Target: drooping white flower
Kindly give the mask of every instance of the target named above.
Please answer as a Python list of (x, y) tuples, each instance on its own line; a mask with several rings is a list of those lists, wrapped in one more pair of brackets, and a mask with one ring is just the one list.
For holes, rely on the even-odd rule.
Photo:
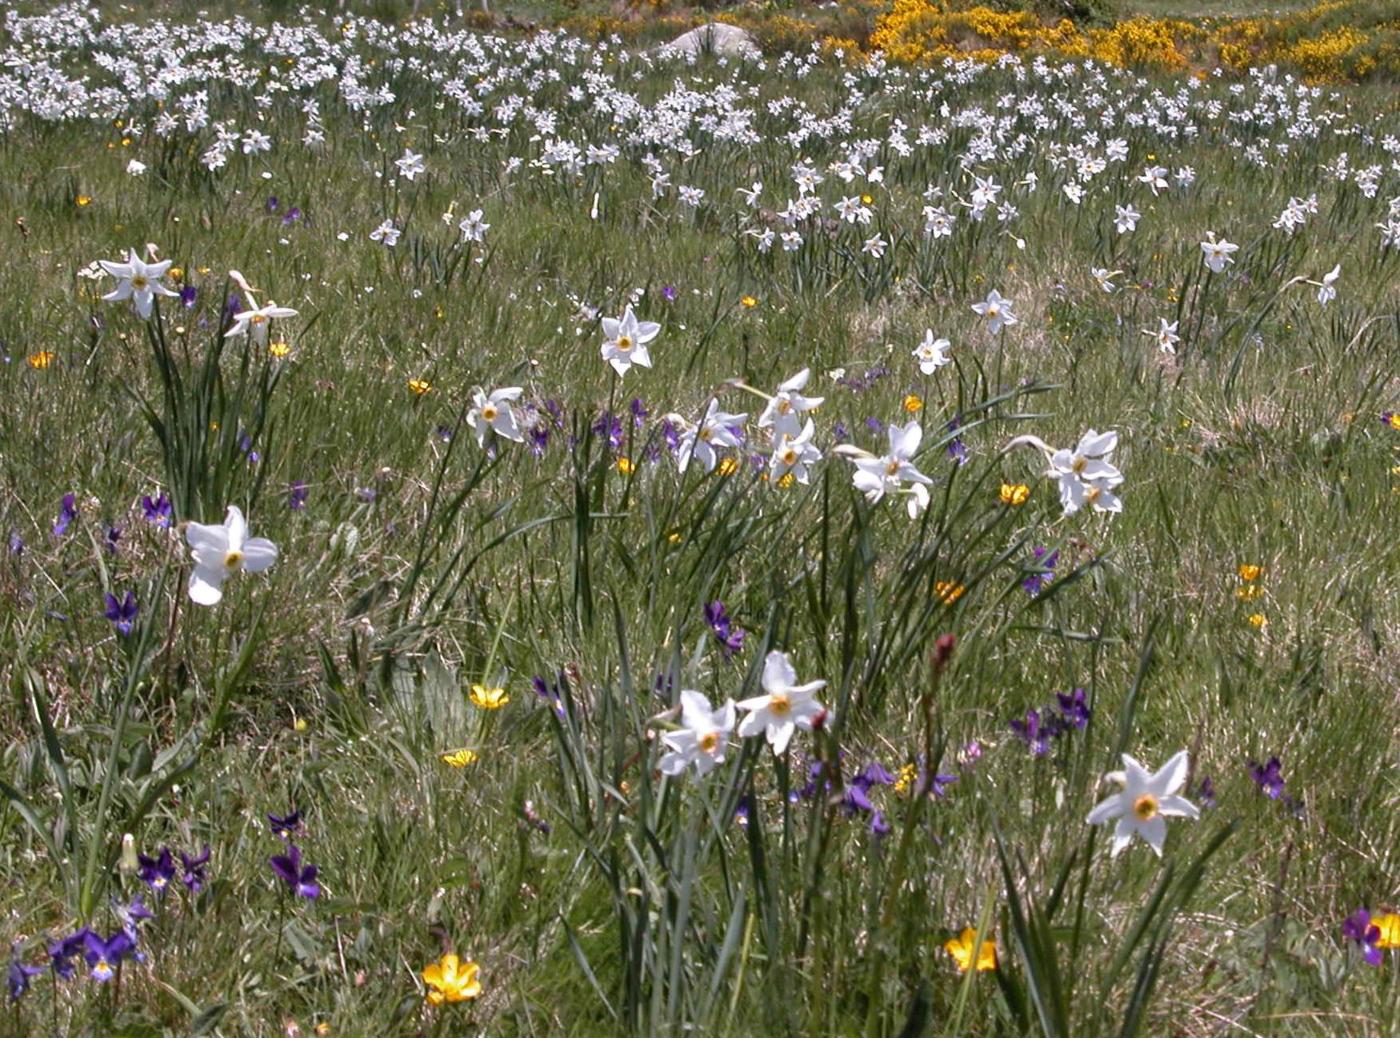
[(131, 299), (138, 314), (143, 320), (148, 319), (152, 313), (153, 301), (156, 295), (172, 297), (178, 294), (160, 281), (173, 263), (169, 260), (148, 264), (141, 260), (134, 249), (129, 249), (128, 261), (124, 263), (103, 260), (99, 262), (103, 270), (119, 280), (116, 288), (102, 297), (104, 301), (113, 302)]
[(805, 397), (801, 393), (810, 379), (810, 368), (805, 368), (780, 384), (775, 394), (771, 397), (756, 423), (759, 428), (771, 428), (775, 437), (781, 434), (796, 436), (801, 429), (802, 415), (820, 406), (824, 401), (824, 397)]
[(1122, 271), (1111, 271), (1105, 268), (1091, 267), (1091, 274), (1099, 288), (1104, 292), (1110, 294), (1116, 290), (1116, 286), (1112, 282), (1112, 278), (1120, 274)]
[(1340, 267), (1338, 263), (1333, 269), (1323, 276), (1322, 281), (1318, 287), (1318, 303), (1324, 306), (1337, 297), (1337, 291), (1335, 285), (1340, 275)]
[(1186, 782), (1189, 764), (1187, 751), (1176, 753), (1158, 772), (1150, 773), (1130, 755), (1123, 754), (1124, 771), (1111, 773), (1105, 778), (1122, 785), (1121, 791), (1098, 804), (1088, 815), (1087, 824), (1096, 825), (1118, 819), (1111, 854), (1116, 856), (1129, 845), (1134, 835), (1140, 836), (1161, 858), (1166, 834), (1166, 817), (1199, 818), (1199, 808), (1178, 794)]
[(656, 338), (660, 330), (660, 324), (649, 321), (638, 321), (629, 303), (620, 319), (603, 318), (601, 323), (605, 338), (601, 351), (602, 358), (612, 366), (619, 376), (625, 375), (632, 365), (651, 368), (651, 359), (645, 346)]
[(240, 509), (230, 505), (223, 525), (209, 525), (191, 522), (186, 529), (186, 540), (192, 550), (195, 566), (190, 576), (188, 590), (191, 600), (202, 605), (215, 605), (222, 599), (222, 584), (227, 578), (240, 571), (255, 573), (264, 572), (278, 560), (278, 550), (275, 544), (263, 538), (248, 538), (247, 524)]
[(1123, 478), (1120, 471), (1109, 462), (1108, 457), (1117, 446), (1118, 434), (1112, 431), (1101, 434), (1090, 428), (1081, 438), (1074, 450), (1062, 449), (1053, 451), (1048, 458), (1050, 466), (1045, 475), (1057, 482), (1062, 506), (1066, 515), (1074, 514), (1087, 503), (1099, 511), (1119, 512), (1122, 508), (1121, 502), (1111, 491), (1122, 484)]
[(921, 372), (926, 375), (933, 374), (937, 369), (951, 362), (951, 357), (947, 354), (951, 346), (950, 341), (944, 338), (935, 338), (932, 329), (927, 329), (924, 339), (913, 351), (913, 355), (918, 359)]
[(1014, 301), (1002, 297), (998, 291), (993, 288), (984, 301), (973, 304), (972, 309), (978, 314), (988, 320), (989, 331), (994, 335), (1004, 328), (1016, 324), (1020, 321), (1013, 312)]
[(474, 430), (479, 446), (484, 446), (488, 432), (493, 432), (498, 436), (518, 442), (523, 442), (524, 436), (519, 427), (515, 413), (509, 402), (520, 399), (523, 392), (522, 387), (507, 387), (492, 391), (489, 395), (479, 388), (473, 392), (473, 405), (466, 417), (467, 424)]
[(664, 735), (662, 740), (669, 751), (661, 759), (657, 767), (664, 774), (672, 776), (680, 774), (693, 763), (697, 775), (704, 777), (725, 760), (729, 735), (736, 722), (736, 703), (731, 699), (716, 711), (702, 693), (692, 690), (684, 690), (680, 693), (682, 729)]
[(739, 725), (739, 735), (746, 738), (763, 732), (776, 756), (784, 753), (796, 729), (812, 730), (818, 722), (829, 719), (829, 713), (813, 694), (825, 686), (824, 679), (797, 685), (797, 674), (786, 653), (772, 650), (766, 658), (761, 683), (765, 694), (741, 701), (737, 705), (738, 709), (746, 711), (747, 715)]
[(814, 433), (814, 422), (809, 418), (798, 435), (790, 438), (786, 433), (779, 433), (770, 461), (771, 481), (775, 486), (784, 477), (790, 474), (797, 482), (806, 485), (809, 481), (808, 466), (821, 459), (821, 452), (811, 443)]
[(278, 306), (270, 300), (266, 305), (235, 313), (233, 325), (226, 334), (226, 338), (249, 335), (257, 345), (263, 345), (267, 342), (270, 320), (283, 319), (298, 316), (298, 311), (291, 308)]

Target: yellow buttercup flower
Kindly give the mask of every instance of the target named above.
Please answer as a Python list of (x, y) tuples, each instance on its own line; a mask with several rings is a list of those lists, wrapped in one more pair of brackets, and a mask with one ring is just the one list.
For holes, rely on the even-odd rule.
[(903, 408), (907, 413), (914, 414), (921, 410), (924, 406), (923, 401), (917, 394), (909, 394), (904, 397), (902, 404)]
[[(954, 958), (960, 972), (966, 972), (973, 966), (974, 950), (977, 933), (976, 929), (970, 927), (964, 929), (959, 937), (947, 941), (943, 948)], [(975, 969), (980, 972), (996, 970), (997, 966), (995, 946), (991, 941), (984, 940), (976, 953)]]
[(916, 765), (908, 763), (901, 767), (893, 787), (894, 791), (902, 796), (911, 790), (918, 771)]
[(1389, 414), (1388, 423), (1391, 429), (1400, 431), (1400, 411), (1396, 411)]
[(90, 205), (92, 201), (91, 196), (80, 194), (75, 197), (75, 205), (81, 209)]
[(428, 393), (432, 388), (431, 384), (427, 379), (409, 379), (407, 384), (409, 389), (416, 395), (422, 395)]
[(455, 768), (464, 768), (479, 760), (479, 755), (468, 747), (439, 753), (439, 759), (444, 763)]
[(429, 989), (426, 994), (427, 1001), (435, 1006), (475, 999), (481, 994), (481, 986), (478, 978), (479, 966), (473, 961), (462, 962), (456, 954), (446, 953), (437, 961), (426, 966), (422, 972), (422, 978)]
[(935, 585), (935, 594), (947, 605), (953, 605), (965, 592), (965, 587), (954, 581), (938, 581)]
[(782, 489), (787, 489), (794, 485), (796, 481), (793, 473), (789, 472), (779, 478), (776, 485)]
[(1264, 574), (1266, 570), (1264, 566), (1256, 564), (1240, 564), (1237, 569), (1240, 579), (1246, 582), (1252, 582), (1256, 580)]
[(184, 273), (183, 269), (177, 266), (173, 266), (167, 270), (167, 276), (173, 281), (179, 281), (183, 279)]
[(1376, 947), (1383, 949), (1400, 948), (1400, 916), (1395, 913), (1386, 913), (1372, 917), (1371, 922), (1380, 932), (1380, 936), (1376, 942)]
[(1262, 586), (1257, 584), (1246, 584), (1236, 589), (1236, 595), (1237, 599), (1243, 602), (1252, 602), (1259, 598), (1264, 594), (1264, 590)]
[(635, 467), (632, 461), (628, 458), (624, 456), (619, 458), (616, 464), (618, 471), (624, 475), (629, 475), (634, 471)]
[(862, 204), (867, 205), (871, 205), (874, 200), (872, 195), (866, 193), (861, 196)]
[(1030, 494), (1030, 488), (1023, 484), (1012, 484), (1002, 483), (999, 494), (1001, 503), (1012, 506), (1021, 506), (1027, 501)]
[(493, 710), (501, 708), (509, 702), (509, 697), (504, 688), (489, 688), (480, 684), (473, 684), (470, 688), (469, 697), (472, 703), (482, 709)]
[(741, 298), (741, 305), (745, 308), (752, 308), (757, 305), (758, 301), (755, 296), (746, 295)]
[(31, 368), (37, 370), (42, 370), (46, 369), (51, 365), (55, 358), (54, 352), (44, 350), (33, 353), (28, 356), (28, 363)]
[(719, 475), (727, 477), (732, 475), (739, 469), (739, 464), (737, 460), (731, 457), (726, 457), (720, 463), (718, 467)]
[(1261, 630), (1265, 628), (1268, 624), (1267, 617), (1261, 613), (1257, 613), (1249, 616), (1247, 621), (1255, 628)]
[(291, 349), (289, 344), (284, 340), (279, 340), (270, 343), (268, 349), (271, 356), (277, 359), (282, 359), (289, 355)]

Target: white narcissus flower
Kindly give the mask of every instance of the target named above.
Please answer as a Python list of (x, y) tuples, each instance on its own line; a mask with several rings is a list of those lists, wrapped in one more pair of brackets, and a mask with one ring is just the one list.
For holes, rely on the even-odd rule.
[(813, 695), (827, 684), (822, 679), (798, 685), (796, 672), (786, 653), (772, 650), (766, 658), (761, 683), (765, 694), (738, 702), (737, 707), (748, 713), (739, 726), (739, 735), (746, 738), (761, 733), (765, 735), (775, 755), (782, 755), (796, 729), (812, 730), (818, 722), (828, 720), (829, 712)]
[[(852, 445), (844, 444), (834, 448), (835, 453), (851, 458), (856, 467), (852, 482), (872, 504), (881, 500), (886, 493), (900, 491), (905, 481), (926, 485), (934, 482), (911, 463), (922, 439), (922, 429), (917, 421), (911, 421), (904, 427), (892, 423), (887, 430), (890, 446), (890, 453), (880, 458)], [(917, 514), (911, 504), (911, 516)]]
[(949, 340), (935, 337), (931, 329), (927, 329), (923, 341), (914, 349), (913, 354), (918, 359), (921, 372), (926, 375), (933, 374), (936, 369), (951, 362), (951, 357), (947, 354), (952, 345)]
[(1340, 275), (1340, 267), (1338, 263), (1331, 271), (1324, 275), (1322, 281), (1319, 286), (1318, 297), (1319, 304), (1325, 306), (1332, 300), (1336, 298), (1337, 292), (1335, 285)]
[(247, 334), (259, 345), (265, 344), (268, 338), (269, 322), (275, 319), (283, 319), (298, 316), (298, 311), (291, 308), (278, 306), (270, 300), (267, 305), (236, 313), (234, 317), (234, 323), (227, 333), (225, 337), (235, 337)]
[(418, 174), (425, 172), (426, 168), (422, 154), (417, 154), (406, 148), (403, 156), (394, 163), (405, 180), (414, 181)]
[(1087, 824), (1096, 825), (1118, 818), (1111, 854), (1115, 856), (1127, 847), (1134, 835), (1141, 837), (1161, 857), (1166, 834), (1166, 817), (1199, 818), (1199, 808), (1178, 794), (1185, 784), (1189, 767), (1187, 751), (1180, 751), (1157, 772), (1150, 773), (1130, 755), (1122, 754), (1125, 771), (1110, 773), (1106, 778), (1122, 785), (1122, 791), (1099, 803), (1088, 815)]
[(800, 433), (794, 438), (785, 433), (779, 433), (770, 462), (772, 473), (770, 479), (775, 484), (790, 473), (797, 482), (806, 485), (809, 481), (808, 466), (821, 459), (821, 452), (811, 443), (814, 433), (814, 422), (809, 418)]
[(605, 338), (601, 351), (602, 358), (610, 363), (620, 377), (634, 364), (649, 368), (653, 365), (645, 345), (656, 339), (661, 327), (658, 323), (649, 321), (638, 321), (629, 303), (620, 319), (603, 318), (601, 323)]
[(1115, 206), (1115, 228), (1119, 234), (1127, 233), (1134, 230), (1142, 214), (1130, 206)]
[(1238, 250), (1239, 246), (1222, 239), (1217, 241), (1214, 232), (1208, 232), (1207, 240), (1200, 243), (1203, 254), (1203, 261), (1209, 270), (1217, 274), (1223, 272), (1226, 266), (1234, 262), (1232, 254)]
[(666, 418), (682, 430), (677, 453), (678, 468), (682, 473), (686, 471), (692, 459), (698, 460), (707, 473), (713, 471), (719, 457), (714, 447), (739, 447), (743, 440), (734, 431), (747, 421), (748, 413), (733, 414), (719, 411), (717, 400), (711, 398), (704, 416), (698, 425), (690, 424), (682, 415), (671, 413)]
[(1165, 353), (1175, 353), (1176, 344), (1180, 342), (1180, 337), (1177, 333), (1179, 322), (1167, 322), (1165, 318), (1159, 318), (1160, 323), (1159, 330), (1143, 329), (1143, 333), (1156, 339), (1161, 351)]
[(998, 291), (993, 289), (988, 294), (984, 301), (974, 304), (972, 308), (979, 315), (988, 319), (990, 332), (996, 334), (1006, 327), (1016, 324), (1020, 321), (1012, 311), (1014, 304), (1012, 300), (1002, 297)]
[(396, 247), (402, 232), (389, 220), (384, 220), (376, 229), (371, 232), (369, 236), (372, 241), (379, 242), (388, 247)]
[(490, 224), (484, 222), (484, 212), (481, 208), (472, 211), (458, 223), (458, 227), (463, 235), (463, 240), (480, 243), (484, 241), (485, 232), (490, 229)]
[(479, 446), (484, 446), (488, 432), (493, 432), (498, 436), (518, 442), (523, 442), (524, 436), (519, 428), (516, 416), (509, 403), (519, 399), (524, 391), (521, 387), (508, 387), (492, 391), (489, 395), (479, 388), (473, 392), (473, 405), (466, 417), (467, 424), (474, 430)]
[(669, 751), (661, 759), (658, 766), (661, 773), (672, 776), (681, 774), (692, 763), (698, 775), (704, 777), (725, 760), (729, 735), (736, 721), (736, 703), (731, 699), (716, 711), (702, 693), (692, 690), (684, 690), (680, 693), (682, 729), (663, 735), (663, 742)]
[(178, 294), (159, 281), (173, 264), (170, 260), (147, 264), (141, 260), (134, 249), (129, 249), (128, 262), (98, 261), (100, 265), (109, 275), (118, 278), (118, 285), (114, 290), (102, 297), (104, 301), (113, 302), (131, 299), (138, 314), (144, 320), (151, 316), (154, 297), (158, 295), (173, 297)]
[(209, 525), (191, 522), (186, 529), (186, 540), (192, 550), (195, 566), (191, 574), (188, 588), (191, 599), (200, 605), (215, 605), (222, 599), (222, 584), (227, 578), (240, 571), (259, 573), (269, 569), (278, 559), (278, 550), (275, 544), (263, 538), (248, 538), (247, 524), (240, 509), (230, 505), (223, 525)]
[(810, 369), (805, 369), (780, 384), (774, 396), (770, 400), (757, 421), (758, 428), (772, 428), (774, 437), (785, 434), (794, 438), (801, 429), (801, 414), (818, 408), (824, 401), (824, 397), (809, 398), (801, 394), (810, 378)]
[(1066, 516), (1075, 513), (1086, 504), (1091, 504), (1097, 511), (1122, 512), (1121, 500), (1111, 491), (1123, 483), (1121, 472), (1108, 461), (1108, 456), (1117, 447), (1118, 435), (1112, 431), (1101, 434), (1092, 429), (1083, 435), (1073, 451), (1065, 449), (1056, 450), (1049, 454), (1050, 469), (1045, 474), (1058, 483), (1061, 502)]

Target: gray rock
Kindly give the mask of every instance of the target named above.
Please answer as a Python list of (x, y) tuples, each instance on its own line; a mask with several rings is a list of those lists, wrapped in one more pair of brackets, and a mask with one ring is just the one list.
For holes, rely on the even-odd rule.
[(755, 59), (761, 57), (761, 53), (751, 34), (742, 28), (719, 21), (696, 27), (659, 48), (660, 53), (697, 54), (712, 54), (728, 58)]

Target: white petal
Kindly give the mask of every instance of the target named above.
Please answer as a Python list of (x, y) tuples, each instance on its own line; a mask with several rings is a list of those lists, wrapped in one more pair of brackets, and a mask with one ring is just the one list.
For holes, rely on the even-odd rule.
[(244, 543), (243, 548), (244, 559), (243, 568), (249, 573), (260, 573), (271, 567), (277, 560), (279, 556), (279, 551), (276, 545), (264, 538), (252, 538)]
[(229, 505), (224, 525), (227, 531), (229, 551), (241, 551), (247, 538), (247, 524), (241, 511), (237, 506)]
[(766, 658), (762, 678), (762, 686), (769, 693), (785, 692), (795, 684), (797, 675), (795, 669), (785, 653), (775, 650), (769, 652)]
[(228, 536), (226, 528), (222, 525), (214, 525), (191, 522), (186, 526), (186, 539), (189, 546), (197, 552), (208, 552), (221, 558), (228, 551)]
[(768, 726), (768, 739), (775, 755), (781, 755), (786, 749), (796, 729), (795, 723), (789, 720)]
[(1159, 810), (1162, 815), (1170, 817), (1186, 817), (1194, 820), (1199, 819), (1200, 815), (1199, 809), (1193, 804), (1181, 796), (1173, 795), (1169, 795), (1159, 798)]
[(1097, 825), (1123, 814), (1125, 810), (1124, 797), (1120, 794), (1116, 794), (1099, 803), (1087, 816), (1087, 823), (1091, 825)]
[(190, 597), (195, 603), (203, 605), (213, 605), (218, 603), (222, 597), (220, 583), (223, 577), (223, 568), (215, 569), (196, 568), (191, 574), (188, 589)]
[(1174, 755), (1162, 768), (1149, 778), (1147, 789), (1159, 798), (1178, 792), (1185, 784), (1189, 767), (1189, 754), (1184, 750)]

